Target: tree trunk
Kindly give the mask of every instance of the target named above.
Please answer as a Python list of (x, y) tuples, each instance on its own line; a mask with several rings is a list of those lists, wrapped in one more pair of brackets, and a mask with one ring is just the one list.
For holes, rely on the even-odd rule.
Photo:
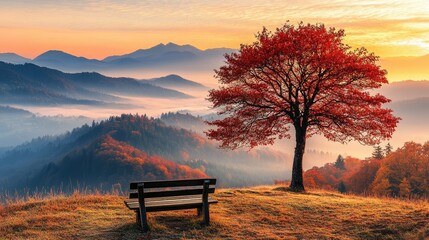
[(304, 151), (305, 151), (306, 135), (306, 131), (298, 128), (295, 128), (296, 132), (296, 145), (294, 154), (294, 158), (292, 172), (292, 177), (290, 187), (291, 190), (295, 192), (301, 192), (305, 191), (303, 181), (303, 164), (302, 166)]

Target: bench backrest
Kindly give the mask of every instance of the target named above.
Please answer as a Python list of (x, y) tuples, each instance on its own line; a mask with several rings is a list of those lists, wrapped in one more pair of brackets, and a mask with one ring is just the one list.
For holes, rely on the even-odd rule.
[(130, 184), (130, 191), (129, 198), (138, 198), (137, 190), (139, 185), (143, 185), (144, 191), (144, 198), (167, 197), (177, 196), (194, 195), (203, 195), (203, 186), (205, 181), (209, 182), (208, 193), (214, 193), (215, 189), (216, 179), (212, 178), (213, 179), (201, 179), (179, 180), (168, 180), (154, 181), (132, 182)]

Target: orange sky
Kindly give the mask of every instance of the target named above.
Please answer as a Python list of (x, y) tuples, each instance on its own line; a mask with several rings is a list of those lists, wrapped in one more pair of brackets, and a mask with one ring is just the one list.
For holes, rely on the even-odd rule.
[(271, 29), (282, 25), (286, 20), (296, 23), (300, 21), (313, 23), (320, 22), (346, 30), (346, 41), (353, 47), (364, 46), (382, 57), (407, 56), (415, 56), (429, 54), (429, 2), (425, 0), (403, 1), (386, 0), (366, 1), (320, 0), (316, 1), (300, 0), (287, 1), (283, 0), (264, 0), (210, 1), (206, 0), (176, 1), (133, 1), (129, 0), (119, 1), (111, 0), (95, 1), (91, 0), (81, 1), (54, 1), (4, 0), (0, 9), (0, 52), (13, 52), (32, 58), (47, 50), (54, 49), (62, 50), (76, 55), (100, 59), (110, 55), (127, 53), (140, 48), (147, 48), (160, 43), (174, 42), (178, 44), (191, 44), (202, 49), (218, 47), (238, 48), (240, 43), (249, 43), (254, 40), (254, 33), (261, 30), (263, 25)]

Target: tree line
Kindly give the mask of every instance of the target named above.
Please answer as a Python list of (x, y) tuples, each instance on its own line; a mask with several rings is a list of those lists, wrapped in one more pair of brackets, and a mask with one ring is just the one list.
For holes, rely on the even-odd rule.
[(335, 162), (326, 164), (322, 167), (314, 167), (308, 170), (303, 174), (308, 187), (313, 188), (319, 188), (357, 194), (409, 198), (429, 197), (429, 142), (422, 144), (411, 142), (407, 142), (401, 147), (392, 152), (392, 147), (389, 143), (384, 149), (379, 146), (375, 147), (371, 159), (362, 160), (348, 156), (344, 158), (339, 154)]

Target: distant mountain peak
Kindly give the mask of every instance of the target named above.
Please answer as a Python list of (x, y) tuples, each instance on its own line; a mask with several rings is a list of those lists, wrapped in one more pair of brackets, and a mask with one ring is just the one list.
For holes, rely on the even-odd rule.
[(0, 61), (1, 61), (14, 64), (22, 64), (27, 62), (31, 62), (31, 59), (26, 58), (19, 55), (15, 53), (9, 52), (5, 52), (7, 53), (0, 53)]
[(94, 59), (88, 59), (84, 57), (77, 56), (58, 50), (49, 50), (34, 58), (32, 62), (38, 65), (61, 70), (64, 71), (71, 72), (94, 71), (98, 70), (103, 67), (104, 63), (98, 60)]
[(188, 44), (184, 45), (180, 45), (172, 42), (168, 42), (167, 44), (161, 43), (152, 47), (144, 49), (139, 49), (135, 51), (128, 54), (112, 56), (106, 57), (103, 61), (111, 62), (112, 61), (119, 59), (125, 59), (123, 58), (132, 59), (139, 59), (147, 57), (156, 56), (160, 56), (164, 54), (167, 54), (175, 52), (179, 52), (197, 54), (205, 52), (193, 46)]
[(153, 47), (144, 50), (148, 50), (156, 48), (163, 48), (168, 49), (168, 51), (172, 50), (174, 49), (176, 51), (201, 51), (201, 50), (189, 44), (181, 45), (171, 42), (169, 42), (166, 44), (161, 43)]
[(72, 56), (72, 55), (63, 51), (59, 50), (49, 50), (45, 52), (39, 55), (39, 56), (46, 55), (57, 55), (57, 54), (61, 55), (65, 55)]
[(60, 50), (49, 50), (45, 52), (33, 59), (34, 62), (50, 60), (50, 61), (54, 60), (55, 61), (68, 60), (77, 61), (90, 62), (88, 61), (95, 62), (99, 62), (99, 60), (93, 59), (89, 59), (85, 57), (77, 56), (74, 55)]
[(0, 55), (9, 56), (16, 56), (23, 57), (15, 53), (11, 52), (3, 52), (5, 53), (0, 53)]
[(149, 80), (143, 80), (148, 82), (153, 85), (162, 87), (171, 88), (195, 88), (206, 89), (207, 87), (199, 83), (189, 80), (186, 79), (176, 74), (169, 74), (169, 75), (157, 78), (147, 79)]
[(58, 50), (52, 49), (54, 50), (49, 50), (44, 53), (60, 53), (69, 55), (71, 55), (63, 51), (59, 50)]
[(166, 46), (165, 44), (161, 43), (159, 44), (158, 44), (154, 46), (149, 48), (145, 48), (139, 49), (139, 50), (143, 51), (155, 48), (162, 48)]
[(190, 45), (179, 45), (172, 42), (167, 43), (165, 46), (172, 47), (179, 47), (188, 46), (192, 46)]
[(34, 59), (34, 61), (51, 59), (66, 58), (79, 58), (71, 54), (58, 50), (49, 50), (41, 54)]
[(165, 77), (169, 77), (176, 78), (185, 79), (180, 76), (176, 74), (168, 74), (170, 75), (166, 75)]

